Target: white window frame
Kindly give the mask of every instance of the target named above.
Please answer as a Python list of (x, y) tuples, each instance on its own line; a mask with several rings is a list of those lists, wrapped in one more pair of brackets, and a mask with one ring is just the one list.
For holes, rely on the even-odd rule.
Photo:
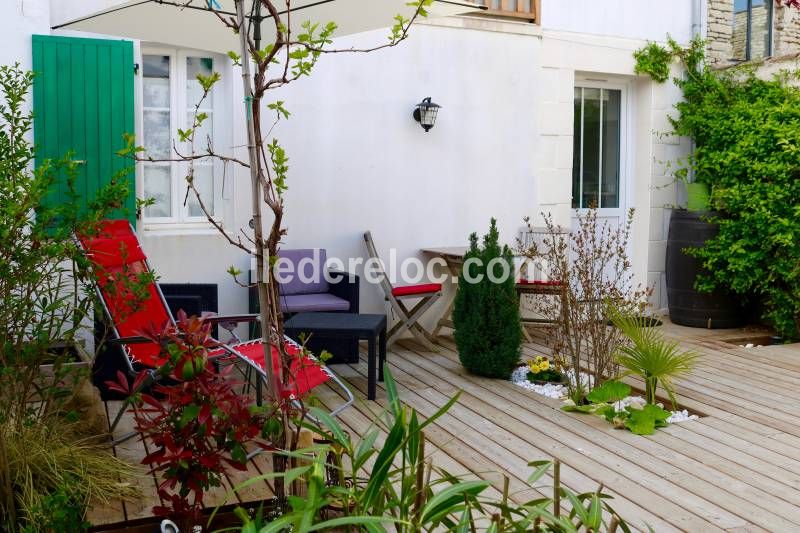
[[(226, 141), (230, 135), (229, 114), (224, 112), (227, 93), (226, 73), (227, 69), (227, 59), (221, 55), (205, 51), (161, 46), (141, 45), (141, 59), (148, 55), (166, 56), (170, 58), (170, 155), (175, 155), (172, 149), (172, 142), (183, 154), (189, 154), (189, 142), (180, 142), (177, 135), (177, 128), (188, 129), (188, 114), (197, 102), (188, 102), (187, 94), (187, 57), (207, 57), (212, 59), (214, 64), (214, 72), (218, 72), (223, 78), (215, 85), (211, 98), (213, 98), (213, 143), (217, 152), (223, 152), (231, 143)], [(171, 175), (171, 217), (146, 217), (146, 208), (142, 209), (141, 219), (145, 229), (152, 230), (206, 230), (214, 228), (205, 216), (189, 216), (188, 207), (183, 201), (186, 194), (185, 177), (188, 172), (188, 162), (174, 161), (169, 163)], [(214, 220), (223, 225), (224, 200), (223, 196), (224, 164), (216, 158), (213, 162), (214, 184)], [(144, 77), (142, 72), (138, 89), (138, 99), (140, 103), (137, 115), (139, 136), (138, 145), (144, 145), (144, 133), (143, 129), (144, 105), (143, 93)], [(143, 167), (149, 163), (141, 162), (137, 165), (137, 172), (140, 176), (138, 189), (142, 193), (137, 197), (141, 198), (145, 197)], [(195, 139), (195, 151), (202, 151), (205, 146), (205, 139)]]
[[(576, 77), (575, 89), (592, 89), (615, 90), (620, 91), (620, 148), (618, 195), (618, 206), (612, 208), (600, 206), (599, 211), (602, 216), (625, 216), (630, 190), (630, 176), (632, 176), (632, 163), (629, 152), (629, 133), (632, 129), (630, 108), (632, 109), (629, 99), (631, 94), (630, 88), (628, 83), (587, 78)], [(573, 212), (584, 214), (589, 208), (571, 208)], [(598, 186), (602, 191), (602, 159), (600, 169), (601, 174)], [(581, 150), (580, 157), (583, 158), (583, 134), (581, 134)], [(572, 183), (570, 183), (570, 191), (572, 191)], [(583, 119), (580, 126), (583, 127)]]

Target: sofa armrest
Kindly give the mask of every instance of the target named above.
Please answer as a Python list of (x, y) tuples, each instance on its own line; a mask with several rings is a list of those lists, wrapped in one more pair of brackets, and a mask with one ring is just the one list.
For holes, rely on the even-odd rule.
[(353, 313), (359, 313), (360, 286), (359, 279), (357, 275), (346, 272), (333, 270), (329, 272), (330, 276), (329, 292), (333, 295), (346, 300), (351, 303), (348, 312)]

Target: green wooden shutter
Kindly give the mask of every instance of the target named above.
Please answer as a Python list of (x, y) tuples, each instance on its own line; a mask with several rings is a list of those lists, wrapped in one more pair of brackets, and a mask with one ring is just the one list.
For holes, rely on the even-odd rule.
[[(37, 148), (36, 161), (37, 165), (46, 159), (60, 159), (72, 150), (75, 159), (86, 162), (79, 166), (76, 181), (77, 190), (87, 199), (93, 198), (98, 189), (108, 183), (114, 174), (122, 168), (133, 166), (131, 161), (115, 154), (125, 146), (123, 133), (134, 133), (134, 83), (133, 42), (127, 41), (33, 35), (33, 70), (36, 74), (33, 91), (34, 129), (34, 142)], [(126, 216), (134, 223), (135, 219), (135, 185), (134, 172), (128, 174), (130, 192), (121, 217)], [(66, 196), (66, 185), (61, 178), (49, 197), (53, 202), (63, 201)]]

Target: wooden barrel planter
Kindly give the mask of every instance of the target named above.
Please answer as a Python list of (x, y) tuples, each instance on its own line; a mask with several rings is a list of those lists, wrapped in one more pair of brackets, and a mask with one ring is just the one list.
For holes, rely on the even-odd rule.
[(706, 220), (711, 217), (716, 213), (705, 211), (673, 210), (670, 219), (666, 256), (666, 279), (669, 314), (672, 323), (693, 327), (715, 329), (742, 327), (746, 321), (746, 315), (738, 299), (732, 295), (721, 291), (706, 293), (696, 291), (694, 287), (696, 279), (703, 269), (700, 261), (684, 252), (684, 248), (699, 248), (718, 234), (719, 226)]

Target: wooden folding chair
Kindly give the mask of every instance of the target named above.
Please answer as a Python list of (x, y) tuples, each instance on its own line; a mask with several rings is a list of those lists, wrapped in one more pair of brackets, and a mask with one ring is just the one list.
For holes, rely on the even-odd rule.
[[(559, 297), (561, 300), (561, 311), (562, 317), (565, 316), (567, 303), (566, 288), (563, 283), (559, 281), (537, 280), (531, 280), (523, 278), (516, 282), (516, 291), (520, 301), (526, 296), (536, 295), (550, 297)], [(542, 326), (554, 326), (557, 322), (551, 319), (537, 318), (527, 318), (523, 317), (521, 320), (523, 334), (527, 342), (534, 342), (526, 326), (532, 324)]]
[[(387, 335), (387, 344), (390, 345), (395, 341), (407, 330), (422, 344), (432, 351), (437, 351), (430, 334), (418, 323), (419, 319), (442, 295), (442, 284), (431, 283), (397, 287), (393, 287), (384, 269), (371, 236), (371, 232), (367, 231), (363, 234), (369, 256), (377, 265), (380, 270), (380, 284), (391, 307), (400, 319), (389, 331)], [(419, 300), (412, 308), (407, 307), (403, 300), (415, 300)]]

